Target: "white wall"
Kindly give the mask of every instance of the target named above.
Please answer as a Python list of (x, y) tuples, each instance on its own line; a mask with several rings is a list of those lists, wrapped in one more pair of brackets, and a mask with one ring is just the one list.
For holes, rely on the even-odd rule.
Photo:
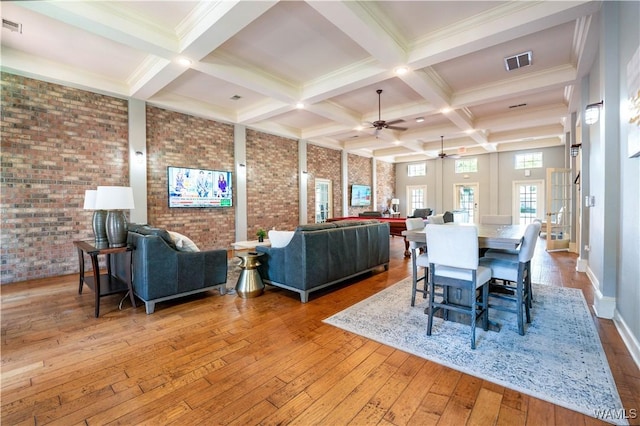
[(589, 180), (590, 193), (596, 197), (596, 206), (584, 210), (584, 214), (589, 216), (589, 244), (591, 248), (588, 259), (588, 272), (595, 289), (594, 307), (597, 314), (604, 317), (613, 317), (615, 324), (636, 362), (640, 366), (640, 241), (640, 158), (628, 158), (627, 147), (630, 125), (626, 118), (626, 101), (629, 96), (627, 86), (627, 65), (640, 44), (638, 25), (640, 18), (640, 2), (603, 2), (601, 13), (601, 31), (600, 50), (589, 75), (589, 97), (585, 103), (604, 101), (604, 114), (599, 122), (589, 128), (590, 148), (589, 175), (584, 177)]
[[(423, 177), (407, 177), (407, 163), (396, 163), (396, 192), (400, 199), (402, 212), (406, 204), (406, 192), (405, 188), (409, 185), (427, 185), (427, 207), (438, 213), (453, 209), (453, 189), (455, 183), (479, 183), (479, 217), (491, 214), (512, 215), (512, 181), (541, 180), (546, 180), (546, 168), (564, 167), (565, 161), (565, 148), (562, 146), (550, 148), (513, 152), (493, 153), (478, 155), (478, 173), (469, 173), (466, 180), (463, 174), (454, 174), (455, 159), (441, 159), (427, 160), (427, 175)], [(534, 152), (541, 151), (543, 155), (544, 167), (540, 169), (530, 169), (530, 176), (525, 176), (525, 171), (515, 169), (515, 154), (522, 152)]]

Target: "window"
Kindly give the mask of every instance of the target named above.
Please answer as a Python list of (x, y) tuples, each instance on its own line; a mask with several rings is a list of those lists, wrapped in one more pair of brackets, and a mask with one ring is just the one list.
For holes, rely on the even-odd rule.
[(420, 163), (416, 164), (409, 164), (408, 167), (408, 172), (407, 170), (408, 177), (423, 176), (427, 175), (426, 174), (426, 163)]
[(520, 169), (543, 168), (543, 161), (542, 152), (533, 152), (531, 153), (524, 153), (515, 155), (515, 169)]
[(478, 171), (477, 162), (477, 158), (468, 158), (464, 159), (459, 159), (455, 161), (455, 173), (473, 173)]

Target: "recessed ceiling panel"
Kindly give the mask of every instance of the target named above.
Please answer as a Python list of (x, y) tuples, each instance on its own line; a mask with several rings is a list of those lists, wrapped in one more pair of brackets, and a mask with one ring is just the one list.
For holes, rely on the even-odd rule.
[[(572, 42), (575, 23), (571, 22), (523, 37), (522, 37), (488, 48), (447, 61), (437, 64), (432, 67), (454, 92), (470, 89), (481, 85), (545, 70), (553, 67), (571, 63)], [(503, 58), (532, 50), (532, 65), (507, 72)]]
[(2, 2), (2, 18), (22, 24), (22, 34), (2, 29), (2, 46), (11, 48), (37, 58), (55, 62), (63, 66), (74, 68), (113, 80), (126, 80), (143, 61), (147, 54), (88, 32), (81, 29), (15, 5), (9, 2)]
[(557, 105), (565, 103), (564, 96), (564, 88), (548, 90), (489, 103), (486, 103), (468, 108), (476, 119), (481, 118), (499, 115), (515, 111), (524, 111), (534, 109), (548, 105)]
[(309, 81), (368, 57), (367, 52), (340, 31), (332, 24), (303, 2), (291, 1), (284, 1), (273, 7), (221, 46), (217, 51), (224, 54), (229, 60), (238, 59), (240, 63), (249, 64), (256, 69), (297, 84)]

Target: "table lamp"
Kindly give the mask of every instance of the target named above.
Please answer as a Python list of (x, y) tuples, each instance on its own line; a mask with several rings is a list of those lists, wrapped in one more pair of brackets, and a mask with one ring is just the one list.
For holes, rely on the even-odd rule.
[(105, 227), (108, 241), (110, 247), (122, 247), (126, 245), (128, 232), (127, 225), (127, 220), (123, 210), (128, 209), (135, 209), (134, 205), (133, 192), (131, 187), (114, 186), (98, 186), (96, 197), (96, 209), (100, 209), (107, 210), (106, 223)]
[(399, 207), (395, 207), (400, 205), (400, 200), (396, 198), (393, 198), (391, 201), (391, 205), (392, 203), (394, 213), (399, 213)]
[(96, 204), (97, 190), (85, 190), (84, 204), (83, 209), (88, 210), (94, 210), (92, 221), (92, 225), (94, 236), (96, 246), (102, 245), (108, 242), (106, 231), (106, 221), (107, 211), (96, 209)]

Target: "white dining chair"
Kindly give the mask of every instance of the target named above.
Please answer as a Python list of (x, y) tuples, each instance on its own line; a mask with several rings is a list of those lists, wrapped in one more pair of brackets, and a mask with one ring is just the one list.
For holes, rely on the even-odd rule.
[[(415, 305), (416, 292), (420, 292), (426, 299), (428, 292), (428, 267), (429, 265), (428, 256), (426, 252), (426, 243), (410, 241), (409, 246), (411, 252), (412, 264), (412, 287), (411, 306)], [(425, 226), (424, 219), (420, 217), (416, 218), (406, 218), (406, 227), (408, 231), (423, 229)], [(418, 278), (418, 267), (423, 267), (424, 274)], [(417, 288), (419, 282), (423, 282), (422, 289)]]
[(480, 265), (490, 268), (492, 272), (492, 278), (490, 300), (493, 298), (512, 301), (516, 304), (515, 308), (499, 303), (493, 304), (489, 302), (489, 308), (517, 314), (518, 333), (524, 335), (524, 325), (523, 314), (526, 318), (526, 322), (531, 323), (530, 311), (532, 294), (531, 277), (531, 260), (533, 256), (540, 228), (539, 224), (534, 222), (527, 226), (523, 240), (516, 256), (506, 253), (496, 257), (484, 257), (480, 259)]
[[(433, 317), (437, 310), (442, 309), (446, 321), (449, 310), (470, 315), (471, 335), (471, 348), (475, 350), (475, 330), (478, 319), (482, 320), (483, 330), (488, 330), (488, 284), (491, 278), (491, 269), (479, 264), (479, 253), (478, 232), (476, 226), (460, 225), (438, 225), (430, 224), (426, 226), (427, 248), (429, 255), (430, 266), (428, 320), (427, 333), (429, 337), (432, 333)], [(450, 303), (448, 292), (454, 289), (463, 289), (470, 293), (469, 307)], [(435, 285), (443, 286), (442, 302), (435, 301)]]

